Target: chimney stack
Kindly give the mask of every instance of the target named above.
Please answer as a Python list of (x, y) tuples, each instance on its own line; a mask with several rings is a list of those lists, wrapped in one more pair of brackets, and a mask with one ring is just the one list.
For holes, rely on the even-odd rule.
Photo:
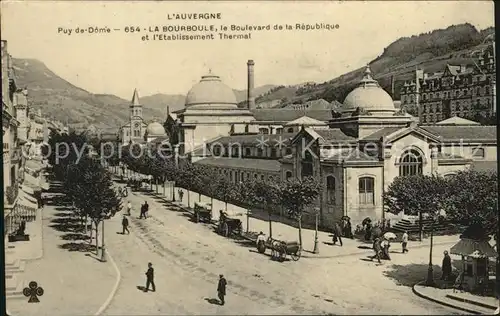
[(254, 87), (254, 61), (252, 60), (248, 60), (247, 65), (247, 73), (248, 77), (247, 90), (247, 98), (248, 110), (255, 109)]

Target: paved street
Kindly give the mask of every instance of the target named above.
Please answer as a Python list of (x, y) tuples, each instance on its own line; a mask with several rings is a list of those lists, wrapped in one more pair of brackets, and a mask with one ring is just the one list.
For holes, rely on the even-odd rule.
[[(245, 245), (216, 234), (210, 225), (192, 223), (185, 213), (169, 210), (154, 197), (132, 192), (127, 199), (132, 201), (135, 213), (131, 218), (131, 234), (126, 236), (116, 233), (121, 231), (120, 215), (107, 222), (107, 244), (122, 274), (122, 281), (115, 297), (104, 314), (113, 315), (160, 314), (345, 314), (353, 313), (370, 314), (448, 314), (457, 312), (416, 297), (409, 286), (426, 276), (428, 257), (428, 248), (412, 249), (408, 255), (393, 254), (393, 260), (380, 265), (362, 260), (372, 253), (368, 249), (365, 255), (354, 255), (328, 259), (304, 258), (296, 262), (288, 261), (281, 263), (273, 261), (267, 256), (255, 252), (254, 245)], [(227, 305), (221, 306), (211, 303), (216, 297), (217, 278), (220, 273), (224, 274), (228, 281)], [(154, 264), (157, 292), (144, 293), (137, 288), (145, 285), (145, 271), (149, 261)], [(140, 205), (146, 199), (150, 205), (150, 219), (137, 219)], [(444, 246), (435, 246), (434, 263), (440, 263)]]
[[(28, 303), (28, 298), (7, 299), (7, 310), (13, 315), (25, 316), (32, 315), (94, 315), (107, 298), (116, 281), (116, 272), (110, 262), (101, 263), (96, 256), (95, 252), (79, 232), (75, 231), (76, 221), (70, 217), (70, 213), (67, 208), (56, 201), (59, 205), (46, 205), (41, 212), (43, 229), (43, 257), (34, 261), (26, 262), (25, 271), (19, 274), (18, 278), (27, 282), (36, 281), (44, 290), (44, 294), (39, 298), (41, 303), (33, 304)], [(94, 252), (85, 252), (90, 248)]]

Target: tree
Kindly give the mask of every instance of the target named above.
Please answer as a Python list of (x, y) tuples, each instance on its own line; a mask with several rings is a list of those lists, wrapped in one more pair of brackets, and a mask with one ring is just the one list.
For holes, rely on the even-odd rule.
[(280, 186), (281, 203), (286, 207), (289, 213), (297, 219), (299, 232), (299, 243), (302, 250), (302, 237), (301, 224), (303, 213), (306, 207), (314, 203), (320, 193), (321, 187), (320, 183), (312, 177), (306, 177), (302, 179), (290, 179), (283, 182)]
[(188, 208), (190, 207), (190, 191), (195, 188), (198, 180), (199, 175), (194, 165), (190, 163), (185, 163), (182, 167), (178, 169), (177, 176), (177, 181), (180, 187), (185, 188), (188, 192), (187, 196)]
[(227, 211), (227, 203), (235, 198), (236, 194), (237, 195), (234, 184), (231, 183), (226, 177), (218, 175), (217, 178), (216, 178), (212, 180), (216, 183), (214, 187), (214, 197), (224, 202), (225, 204), (225, 211)]
[(436, 175), (415, 175), (411, 176), (397, 176), (389, 186), (387, 191), (383, 195), (383, 199), (387, 212), (395, 214), (403, 213), (409, 215), (419, 215), (419, 228), (420, 240), (422, 240), (422, 215), (425, 214), (435, 215), (445, 208), (444, 198), (448, 188), (448, 183), (442, 176)]
[(278, 184), (259, 181), (249, 183), (250, 192), (253, 193), (251, 197), (256, 204), (264, 208), (264, 210), (268, 212), (269, 230), (269, 236), (272, 237), (272, 211), (274, 206), (276, 206), (277, 202), (281, 200), (281, 195), (282, 193)]
[(498, 222), (497, 204), (498, 192), (498, 187), (497, 172), (480, 172), (473, 170), (459, 171), (457, 174), (447, 179), (450, 190), (445, 194), (446, 214), (448, 220), (459, 223), (468, 225), (473, 224), (480, 224), (490, 234), (497, 230)]

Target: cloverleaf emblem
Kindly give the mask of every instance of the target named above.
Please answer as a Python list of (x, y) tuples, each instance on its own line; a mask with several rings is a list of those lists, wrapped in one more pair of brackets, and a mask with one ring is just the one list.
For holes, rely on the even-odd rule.
[(31, 281), (27, 287), (23, 289), (23, 295), (29, 298), (28, 302), (31, 303), (38, 303), (40, 302), (38, 298), (38, 297), (43, 295), (45, 293), (44, 292), (43, 288), (38, 286), (37, 282), (33, 281)]

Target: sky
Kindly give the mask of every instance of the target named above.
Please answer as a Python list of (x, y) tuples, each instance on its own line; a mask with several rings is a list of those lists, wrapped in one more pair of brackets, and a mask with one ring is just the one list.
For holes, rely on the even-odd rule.
[[(246, 63), (249, 58), (255, 61), (255, 87), (267, 84), (288, 85), (311, 81), (323, 82), (365, 65), (382, 53), (383, 49), (398, 38), (415, 35), (456, 24), (468, 22), (480, 30), (494, 25), (493, 1), (380, 1), (306, 2), (274, 1), (220, 1), (165, 2), (151, 1), (103, 2), (1, 1), (1, 38), (7, 40), (9, 53), (16, 58), (33, 58), (42, 61), (50, 70), (75, 85), (94, 93), (107, 93), (130, 99), (136, 87), (142, 96), (158, 93), (184, 94), (210, 70), (233, 89), (245, 89), (247, 82)], [(292, 30), (253, 31), (249, 40), (221, 40), (215, 31), (216, 40), (208, 41), (143, 41), (141, 36), (157, 34), (148, 32), (149, 27), (169, 25), (213, 25), (220, 30), (221, 26), (268, 25), (272, 26), (289, 24), (293, 26)], [(222, 19), (210, 20), (168, 20), (176, 13), (220, 13)], [(328, 30), (304, 31), (295, 29), (296, 23), (338, 25), (338, 29)], [(92, 26), (121, 30), (105, 34), (76, 34), (75, 29)], [(126, 26), (139, 27), (141, 32), (129, 33), (124, 32)], [(59, 28), (74, 30), (70, 35), (58, 32)], [(227, 32), (227, 34), (245, 34), (250, 32)]]

